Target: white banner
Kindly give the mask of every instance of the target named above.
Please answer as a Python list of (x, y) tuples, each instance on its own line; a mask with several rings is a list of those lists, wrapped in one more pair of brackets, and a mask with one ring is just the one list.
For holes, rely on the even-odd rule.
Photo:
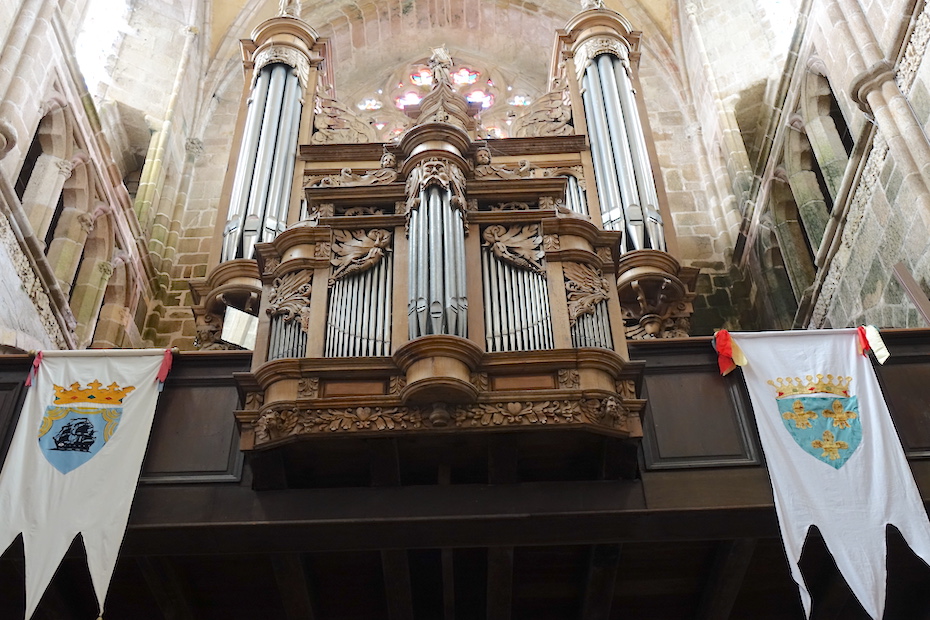
[(859, 353), (859, 337), (855, 329), (730, 334), (745, 358), (744, 372), (774, 492), (775, 506), (792, 575), (799, 587), (805, 612), (810, 615), (811, 599), (797, 564), (809, 527), (816, 524), (841, 573), (866, 611), (874, 618), (882, 618), (886, 587), (886, 524), (894, 524), (917, 555), (930, 563), (930, 523), (893, 425), (869, 358)]
[(78, 532), (83, 536), (89, 570), (102, 616), (105, 597), (125, 530), (152, 423), (160, 382), (170, 365), (170, 354), (162, 350), (96, 350), (49, 352), (40, 355), (6, 461), (0, 473), (0, 550), (7, 548), (21, 532), (24, 541), (26, 576), (26, 619), (30, 618), (64, 555)]

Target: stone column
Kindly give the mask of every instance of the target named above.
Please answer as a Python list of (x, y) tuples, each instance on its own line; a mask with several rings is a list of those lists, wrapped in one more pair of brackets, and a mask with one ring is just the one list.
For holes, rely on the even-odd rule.
[(75, 165), (72, 161), (60, 158), (53, 155), (43, 153), (37, 160), (22, 200), (23, 209), (28, 215), (33, 233), (38, 239), (44, 239), (47, 233), (65, 182), (71, 175)]

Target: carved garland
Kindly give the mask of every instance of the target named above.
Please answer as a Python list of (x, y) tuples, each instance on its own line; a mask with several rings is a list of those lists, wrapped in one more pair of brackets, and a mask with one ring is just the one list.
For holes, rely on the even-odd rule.
[(539, 225), (533, 224), (524, 226), (514, 225), (507, 228), (501, 225), (493, 225), (486, 227), (483, 233), (483, 246), (488, 248), (498, 260), (535, 273), (544, 273), (541, 261), (545, 253), (542, 247), (542, 238), (539, 232)]
[(289, 273), (275, 279), (269, 297), (269, 307), (266, 311), (270, 317), (283, 316), (283, 321), (288, 322), (300, 318), (302, 328), (307, 331), (308, 309), (311, 291), (312, 273), (309, 269)]
[[(602, 399), (560, 400), (484, 403), (456, 406), (449, 409), (453, 423), (460, 428), (573, 424), (582, 423), (595, 424), (628, 433), (631, 414), (619, 399), (611, 395)], [(293, 436), (326, 432), (344, 432), (389, 431), (415, 429), (431, 426), (427, 412), (416, 407), (399, 406), (393, 407), (363, 407), (357, 407), (301, 410), (290, 408), (266, 411), (255, 423), (256, 444), (261, 444)]]
[(334, 270), (329, 281), (330, 287), (338, 280), (353, 274), (360, 273), (374, 267), (388, 252), (392, 237), (392, 233), (385, 229), (374, 229), (369, 231), (359, 230), (336, 230), (332, 232), (336, 242), (332, 247), (333, 256), (331, 260)]
[(579, 317), (588, 314), (594, 314), (596, 305), (608, 299), (609, 283), (602, 275), (601, 270), (582, 263), (565, 262), (562, 263), (565, 282), (570, 324), (574, 325)]

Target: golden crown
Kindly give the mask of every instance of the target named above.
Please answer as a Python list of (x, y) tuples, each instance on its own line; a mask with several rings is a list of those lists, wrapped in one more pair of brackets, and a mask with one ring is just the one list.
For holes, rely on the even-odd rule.
[(67, 388), (53, 384), (55, 395), (54, 404), (59, 405), (71, 404), (79, 402), (101, 404), (122, 404), (122, 399), (136, 388), (132, 386), (121, 387), (115, 382), (104, 388), (99, 381), (95, 380), (87, 385), (87, 388), (81, 388), (81, 384), (76, 382)]
[(808, 394), (827, 393), (845, 397), (849, 397), (849, 389), (852, 377), (847, 377), (819, 374), (815, 377), (807, 374), (803, 382), (799, 377), (777, 378), (775, 383), (770, 379), (767, 383), (775, 389), (777, 398), (781, 398)]

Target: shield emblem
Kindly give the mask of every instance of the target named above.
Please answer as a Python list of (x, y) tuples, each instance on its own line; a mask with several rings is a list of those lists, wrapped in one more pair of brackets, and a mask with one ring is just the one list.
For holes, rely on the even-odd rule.
[(808, 454), (838, 470), (849, 460), (861, 443), (862, 433), (857, 396), (813, 396), (800, 395), (777, 399), (778, 407), (786, 428), (796, 443)]
[(48, 406), (38, 433), (38, 444), (46, 459), (63, 474), (67, 474), (87, 462), (96, 455), (116, 431), (122, 412), (122, 407), (93, 407), (68, 405), (60, 406)]

